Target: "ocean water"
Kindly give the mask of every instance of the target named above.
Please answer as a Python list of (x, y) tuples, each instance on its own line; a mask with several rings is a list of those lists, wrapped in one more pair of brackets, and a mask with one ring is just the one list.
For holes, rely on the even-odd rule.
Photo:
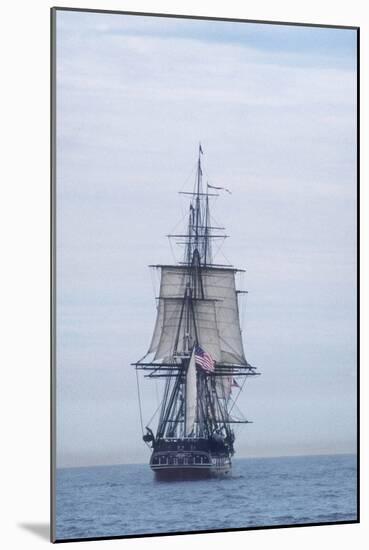
[(331, 522), (356, 520), (356, 455), (333, 455), (329, 456), (315, 456), (249, 459), (234, 459), (232, 478), (169, 482), (157, 482), (147, 464), (57, 469), (56, 530), (57, 540), (63, 539), (190, 531)]

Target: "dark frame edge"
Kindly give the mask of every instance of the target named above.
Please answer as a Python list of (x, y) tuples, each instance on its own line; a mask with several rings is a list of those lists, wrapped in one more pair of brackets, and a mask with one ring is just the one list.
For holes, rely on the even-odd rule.
[(50, 226), (51, 230), (50, 235), (50, 542), (56, 542), (56, 9), (51, 7), (50, 12)]
[(357, 133), (357, 164), (356, 168), (357, 190), (357, 277), (357, 361), (357, 520), (360, 524), (360, 437), (360, 364), (361, 360), (360, 355), (360, 149), (361, 145), (360, 140), (360, 27), (357, 27), (356, 31), (357, 35), (357, 78), (356, 83), (357, 89), (356, 96), (357, 106), (356, 111)]
[(152, 533), (111, 536), (94, 537), (63, 539), (56, 539), (54, 543), (86, 542), (106, 540), (138, 539), (143, 538), (165, 537), (186, 535), (209, 534), (215, 533), (242, 532), (268, 530), (284, 529), (286, 528), (290, 529), (308, 527), (325, 527), (341, 525), (356, 524), (360, 523), (357, 519), (355, 520), (345, 520), (333, 522), (319, 523), (307, 523), (297, 524), (262, 526), (258, 526), (239, 528), (231, 528), (208, 530), (189, 531), (160, 533)]
[(76, 8), (64, 6), (54, 6), (52, 9), (56, 11), (76, 11), (88, 13), (102, 13), (120, 15), (141, 15), (151, 17), (164, 17), (180, 19), (196, 19), (208, 21), (226, 21), (236, 23), (256, 23), (262, 25), (288, 25), (296, 27), (320, 27), (330, 29), (339, 29), (356, 30), (360, 27), (353, 25), (339, 25), (319, 23), (301, 23), (290, 21), (276, 21), (253, 19), (242, 19), (235, 17), (228, 17), (201, 15), (189, 15), (169, 13), (157, 13), (138, 11), (109, 10), (90, 8)]
[(333, 24), (308, 23), (265, 20), (234, 18), (215, 16), (209, 16), (199, 15), (162, 13), (144, 12), (117, 10), (86, 8), (55, 6), (52, 9), (56, 11), (69, 11), (91, 13), (98, 13), (122, 15), (144, 16), (173, 18), (203, 20), (214, 21), (237, 22), (276, 25), (296, 26), (307, 27), (315, 27), (354, 30), (358, 30), (359, 26), (353, 26)]

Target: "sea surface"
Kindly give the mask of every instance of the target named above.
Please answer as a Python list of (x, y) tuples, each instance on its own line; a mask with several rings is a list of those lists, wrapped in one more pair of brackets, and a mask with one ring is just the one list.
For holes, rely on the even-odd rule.
[(351, 455), (317, 456), (245, 459), (234, 459), (232, 478), (169, 482), (156, 482), (148, 465), (144, 464), (57, 469), (56, 524), (57, 540), (65, 539), (206, 530), (345, 521), (357, 520), (356, 499), (356, 455)]

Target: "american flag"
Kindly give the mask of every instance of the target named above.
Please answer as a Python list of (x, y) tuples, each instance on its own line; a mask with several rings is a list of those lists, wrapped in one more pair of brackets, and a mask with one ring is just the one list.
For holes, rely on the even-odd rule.
[(210, 372), (214, 372), (215, 361), (212, 358), (209, 353), (205, 352), (199, 345), (195, 349), (195, 363), (199, 366), (205, 371)]

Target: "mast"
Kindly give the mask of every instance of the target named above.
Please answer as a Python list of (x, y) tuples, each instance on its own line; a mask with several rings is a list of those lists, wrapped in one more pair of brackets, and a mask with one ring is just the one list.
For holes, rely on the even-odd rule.
[(198, 249), (199, 241), (199, 226), (201, 218), (200, 219), (201, 214), (200, 205), (200, 188), (202, 180), (201, 157), (202, 152), (201, 143), (199, 145), (198, 157), (197, 176), (197, 183), (196, 206), (196, 215), (195, 238), (195, 249)]
[[(192, 195), (192, 200), (190, 201), (187, 234), (185, 235), (167, 235), (171, 238), (186, 238), (185, 242), (179, 244), (185, 244), (184, 264), (189, 267), (205, 267), (209, 262), (211, 265), (211, 257), (210, 240), (212, 237), (217, 238), (226, 238), (226, 235), (211, 235), (209, 223), (210, 218), (209, 205), (209, 196), (218, 196), (218, 194), (209, 194), (208, 184), (206, 187), (206, 192), (203, 192), (203, 188), (202, 181), (203, 175), (201, 159), (203, 152), (201, 143), (199, 143), (197, 164), (195, 190), (191, 193), (180, 193)], [(193, 287), (194, 291), (193, 293), (195, 298), (197, 288), (195, 279)], [(215, 229), (224, 229), (222, 228), (212, 228)]]
[(204, 240), (204, 268), (207, 264), (208, 260), (209, 260), (211, 264), (211, 253), (210, 246), (208, 220), (209, 222), (209, 201), (208, 190), (208, 186), (207, 184), (206, 190), (206, 194), (205, 219)]

